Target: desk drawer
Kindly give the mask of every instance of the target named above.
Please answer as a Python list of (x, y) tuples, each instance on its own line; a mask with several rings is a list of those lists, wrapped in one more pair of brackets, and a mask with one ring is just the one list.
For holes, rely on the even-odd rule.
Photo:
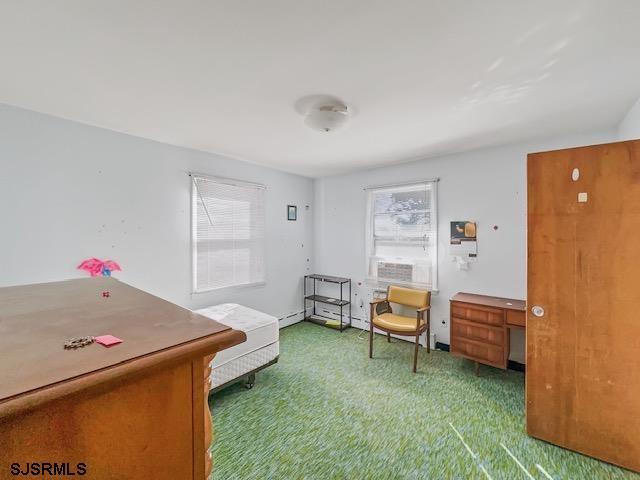
[(506, 323), (510, 325), (514, 325), (519, 326), (526, 327), (526, 316), (524, 311), (508, 310), (506, 312)]
[(451, 320), (451, 336), (465, 339), (469, 339), (498, 346), (503, 347), (505, 342), (505, 329), (502, 327), (497, 327), (489, 326), (466, 320), (453, 317)]
[(452, 338), (451, 345), (451, 351), (454, 355), (458, 355), (483, 363), (505, 369), (506, 363), (503, 347), (461, 338)]
[(485, 324), (497, 326), (504, 326), (504, 311), (500, 309), (475, 305), (471, 304), (456, 302), (451, 302), (451, 314), (456, 317), (462, 319)]

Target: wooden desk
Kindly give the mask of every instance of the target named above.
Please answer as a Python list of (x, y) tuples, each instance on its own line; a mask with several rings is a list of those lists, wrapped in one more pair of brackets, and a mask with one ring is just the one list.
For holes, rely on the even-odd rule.
[(464, 293), (458, 293), (450, 299), (450, 352), (455, 355), (476, 361), (476, 375), (480, 363), (504, 369), (507, 369), (510, 346), (510, 328), (526, 328), (526, 302), (521, 300)]
[[(205, 479), (211, 468), (209, 449), (211, 438), (211, 422), (207, 403), (209, 362), (216, 352), (245, 341), (245, 334), (110, 278), (88, 278), (77, 280), (0, 289), (0, 477), (6, 479), (13, 463), (25, 470), (27, 463), (39, 462), (41, 470), (48, 462), (51, 473), (56, 468), (78, 474), (83, 463), (86, 473), (82, 478), (101, 480), (119, 479)], [(123, 339), (123, 343), (109, 348), (94, 343), (78, 350), (64, 350), (63, 343), (71, 336), (111, 334)], [(19, 478), (43, 478), (33, 473)]]

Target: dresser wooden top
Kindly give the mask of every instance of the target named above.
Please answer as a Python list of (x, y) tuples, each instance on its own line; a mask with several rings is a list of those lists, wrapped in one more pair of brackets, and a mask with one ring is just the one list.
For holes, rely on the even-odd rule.
[(526, 302), (523, 300), (498, 297), (460, 292), (451, 297), (451, 301), (454, 301), (480, 305), (506, 309), (521, 311), (526, 311)]
[[(163, 361), (200, 349), (207, 349), (212, 353), (244, 341), (246, 337), (243, 333), (111, 278), (97, 277), (34, 285), (0, 288), (0, 405), (14, 397), (100, 371), (132, 364), (151, 365), (154, 358), (162, 357)], [(122, 339), (122, 343), (108, 348), (96, 343), (74, 350), (64, 350), (63, 345), (69, 337), (106, 335), (110, 334)], [(109, 297), (103, 296), (103, 292), (109, 292)]]

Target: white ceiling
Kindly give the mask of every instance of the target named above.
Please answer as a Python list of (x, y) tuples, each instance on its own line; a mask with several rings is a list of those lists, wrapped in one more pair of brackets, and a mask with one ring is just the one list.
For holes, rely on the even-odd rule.
[[(267, 0), (64, 0), (0, 0), (0, 102), (172, 144), (220, 153), (304, 175), (321, 176), (433, 155), (557, 134), (614, 127), (640, 94), (640, 0), (561, 0)], [(294, 108), (299, 98), (315, 94), (334, 95), (357, 110), (346, 129), (326, 135), (309, 129)]]

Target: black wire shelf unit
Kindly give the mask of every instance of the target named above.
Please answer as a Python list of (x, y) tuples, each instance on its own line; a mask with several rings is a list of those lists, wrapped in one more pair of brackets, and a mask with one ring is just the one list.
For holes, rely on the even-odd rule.
[[(314, 323), (341, 331), (351, 326), (352, 319), (351, 302), (351, 295), (352, 287), (350, 278), (339, 277), (326, 275), (312, 274), (304, 276), (303, 295), (303, 309), (305, 316), (305, 320)], [(324, 283), (338, 285), (340, 298), (320, 295), (318, 287)], [(335, 318), (322, 313), (318, 313), (317, 304), (333, 305), (339, 309), (339, 317)], [(312, 313), (307, 315), (308, 306), (311, 301), (313, 304)], [(344, 295), (344, 287), (348, 287), (348, 300)], [(348, 316), (346, 311), (348, 308)]]

